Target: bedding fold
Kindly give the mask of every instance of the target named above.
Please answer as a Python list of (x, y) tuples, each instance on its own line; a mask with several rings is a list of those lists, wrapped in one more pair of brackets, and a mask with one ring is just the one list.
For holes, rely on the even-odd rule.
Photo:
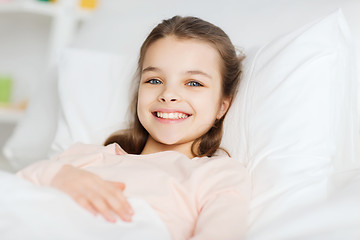
[(167, 229), (160, 218), (148, 204), (147, 202), (139, 198), (129, 198), (129, 202), (132, 206), (135, 212), (131, 223), (124, 222), (119, 219), (116, 223), (110, 223), (105, 220), (99, 215), (95, 217), (91, 213), (80, 207), (69, 197), (65, 194), (53, 188), (34, 185), (12, 174), (0, 171), (0, 224), (1, 240), (17, 239), (42, 240), (54, 239), (52, 240), (83, 239), (91, 240), (99, 239), (116, 240), (120, 239), (135, 240), (149, 239), (170, 240), (171, 238)]

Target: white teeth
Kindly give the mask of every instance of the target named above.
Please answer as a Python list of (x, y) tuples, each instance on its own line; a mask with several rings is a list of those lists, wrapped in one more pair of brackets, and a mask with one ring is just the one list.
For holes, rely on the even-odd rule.
[(168, 119), (184, 119), (188, 117), (189, 115), (182, 113), (174, 112), (176, 113), (170, 113), (156, 112), (156, 116), (159, 118)]

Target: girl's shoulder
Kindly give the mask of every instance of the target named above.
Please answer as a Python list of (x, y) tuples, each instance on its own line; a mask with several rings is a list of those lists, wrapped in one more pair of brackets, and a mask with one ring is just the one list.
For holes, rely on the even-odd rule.
[(221, 154), (217, 154), (210, 157), (200, 157), (196, 159), (197, 161), (201, 162), (202, 167), (207, 168), (211, 171), (220, 172), (228, 172), (238, 173), (246, 171), (246, 167), (245, 166), (242, 162), (237, 159), (232, 158), (225, 153), (219, 153)]

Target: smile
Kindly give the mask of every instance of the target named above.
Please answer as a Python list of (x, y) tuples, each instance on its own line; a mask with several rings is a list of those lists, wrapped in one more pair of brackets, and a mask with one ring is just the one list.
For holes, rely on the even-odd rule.
[(154, 115), (159, 118), (164, 119), (170, 119), (174, 120), (179, 119), (185, 119), (189, 117), (191, 115), (187, 114), (178, 112), (153, 112)]

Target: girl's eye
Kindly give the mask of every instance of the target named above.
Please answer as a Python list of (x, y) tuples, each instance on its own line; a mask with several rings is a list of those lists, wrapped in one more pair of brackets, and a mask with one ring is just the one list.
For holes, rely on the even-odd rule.
[(204, 86), (202, 84), (196, 81), (191, 81), (187, 83), (186, 84), (186, 85), (195, 87), (199, 87)]
[(155, 84), (162, 84), (162, 82), (158, 79), (151, 79), (147, 81), (146, 82), (146, 83)]

